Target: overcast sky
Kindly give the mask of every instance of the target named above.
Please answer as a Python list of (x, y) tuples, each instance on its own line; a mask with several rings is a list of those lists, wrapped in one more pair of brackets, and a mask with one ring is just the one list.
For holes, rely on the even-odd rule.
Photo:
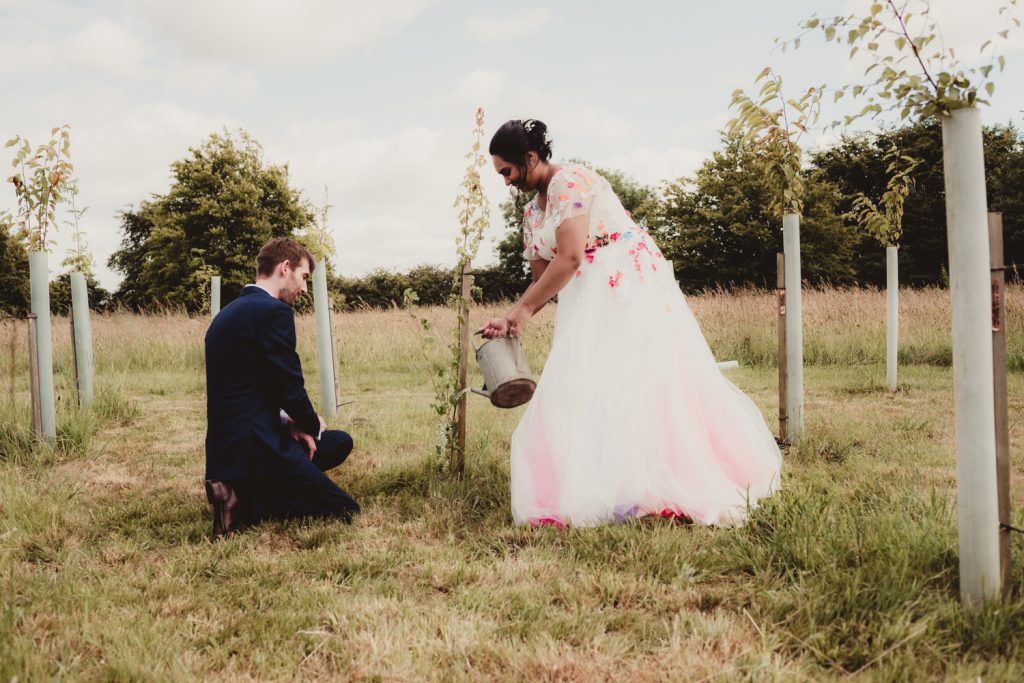
[[(330, 223), (338, 248), (334, 270), (357, 276), (377, 267), (404, 269), (420, 263), (454, 264), (455, 213), (451, 205), (461, 183), (477, 105), (485, 108), (487, 136), (507, 118), (538, 117), (550, 125), (556, 158), (579, 158), (621, 170), (650, 185), (690, 174), (719, 146), (719, 132), (730, 116), (730, 94), (736, 87), (750, 88), (757, 73), (769, 64), (782, 74), (789, 95), (816, 84), (841, 85), (860, 74), (841, 47), (806, 38), (798, 52), (773, 50), (774, 38), (796, 36), (800, 20), (868, 7), (867, 0), (704, 1), (580, 0), (510, 3), (452, 0), (246, 0), (121, 0), (0, 2), (0, 139), (20, 133), (38, 145), (53, 125), (70, 124), (81, 205), (89, 207), (83, 221), (103, 285), (114, 287), (120, 279), (104, 265), (120, 242), (118, 211), (169, 189), (169, 165), (217, 130), (244, 128), (262, 144), (268, 163), (289, 165), (293, 184), (315, 203), (321, 201), (325, 184), (330, 191)], [(946, 43), (968, 59), (1005, 24), (997, 9), (1005, 0), (936, 0), (932, 4)], [(1000, 49), (1007, 58), (1006, 73), (998, 77), (993, 106), (982, 111), (985, 123), (1021, 122), (1024, 105), (1024, 40), (1018, 31)], [(499, 177), (486, 168), (485, 188), (495, 207), (508, 194)], [(497, 211), (481, 253), (485, 262), (493, 260), (493, 242), (503, 232)], [(55, 271), (70, 236), (63, 227), (51, 265)], [(0, 207), (14, 208), (13, 187), (0, 185)], [(827, 104), (822, 122), (842, 112)], [(815, 133), (813, 144), (824, 144), (828, 138)]]

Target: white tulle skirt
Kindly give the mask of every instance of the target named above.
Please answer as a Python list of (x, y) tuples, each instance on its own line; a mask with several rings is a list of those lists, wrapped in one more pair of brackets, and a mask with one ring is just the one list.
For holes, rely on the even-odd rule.
[(750, 508), (780, 485), (780, 451), (756, 405), (722, 374), (665, 260), (645, 249), (638, 254), (622, 241), (598, 249), (560, 293), (553, 343), (535, 393), (511, 440), (511, 490), (513, 517), (517, 523), (588, 526), (646, 515), (679, 516), (704, 524), (733, 525), (743, 522)]

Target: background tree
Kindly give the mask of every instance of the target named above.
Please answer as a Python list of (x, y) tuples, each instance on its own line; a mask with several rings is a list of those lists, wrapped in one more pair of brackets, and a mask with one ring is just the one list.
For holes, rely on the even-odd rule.
[(108, 265), (124, 274), (124, 284), (117, 296), (122, 303), (141, 310), (161, 305), (179, 307), (194, 312), (202, 309), (210, 273), (221, 273), (224, 305), (237, 296), (243, 286), (254, 279), (254, 260), (260, 246), (271, 237), (289, 236), (314, 224), (314, 213), (298, 192), (288, 184), (287, 166), (266, 165), (260, 145), (243, 130), (235, 136), (227, 132), (211, 135), (200, 147), (190, 149), (190, 156), (171, 165), (173, 181), (167, 195), (157, 195), (122, 213), (123, 247), (112, 255)]
[(13, 234), (13, 217), (5, 212), (0, 212), (0, 313), (15, 315), (25, 315), (29, 309), (29, 287), (28, 254), (23, 242)]
[[(738, 285), (773, 286), (776, 278), (776, 253), (782, 249), (782, 234), (778, 227), (778, 202), (772, 190), (765, 182), (765, 161), (752, 144), (738, 135), (723, 134), (723, 148), (703, 163), (693, 178), (680, 178), (666, 184), (664, 201), (654, 219), (653, 231), (666, 257), (672, 261), (677, 278), (685, 291)], [(837, 187), (814, 168), (802, 173), (803, 221), (801, 228), (801, 245), (804, 256), (803, 277), (812, 282), (845, 284), (852, 281), (854, 270), (851, 263), (858, 237), (843, 226), (839, 211), (840, 199)]]
[[(923, 162), (914, 172), (915, 190), (905, 201), (900, 256), (901, 281), (912, 286), (947, 284), (943, 274), (948, 272), (948, 248), (946, 231), (945, 192), (942, 162), (941, 126), (935, 117), (924, 121), (871, 134), (844, 136), (837, 145), (811, 154), (811, 164), (838, 187), (840, 197), (839, 212), (848, 216), (853, 210), (853, 202), (858, 193), (875, 197), (883, 195), (888, 180), (886, 150), (895, 147)], [(1014, 125), (1007, 124), (984, 127), (983, 135), (989, 210), (1004, 212), (1005, 255), (1009, 276), (1015, 276), (1014, 264), (1024, 263), (1024, 194), (1019, 189), (1024, 186), (1024, 138)], [(868, 235), (858, 236), (854, 265), (858, 283), (880, 286), (885, 282), (884, 258)], [(848, 226), (853, 227), (852, 219), (847, 218)]]

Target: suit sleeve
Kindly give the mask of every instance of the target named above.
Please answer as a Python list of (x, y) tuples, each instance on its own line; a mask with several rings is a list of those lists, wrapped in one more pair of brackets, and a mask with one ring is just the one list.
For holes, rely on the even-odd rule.
[(284, 306), (276, 307), (269, 313), (261, 331), (261, 341), (269, 367), (271, 384), (278, 399), (279, 405), (295, 422), (297, 427), (302, 431), (315, 436), (319, 433), (319, 419), (310, 401), (305, 389), (300, 360), (296, 352), (296, 338), (294, 316), (290, 307)]

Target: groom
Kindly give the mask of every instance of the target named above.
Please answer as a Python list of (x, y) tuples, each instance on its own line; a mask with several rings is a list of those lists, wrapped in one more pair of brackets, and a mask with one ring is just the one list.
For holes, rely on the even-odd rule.
[(274, 238), (265, 244), (257, 256), (257, 282), (244, 288), (238, 298), (218, 313), (205, 337), (207, 387), (206, 494), (214, 509), (213, 534), (214, 540), (243, 526), (266, 520), (304, 516), (341, 518), (348, 522), (359, 509), (358, 503), (323, 473), (343, 462), (354, 446), (351, 437), (343, 431), (328, 430), (307, 396), (298, 354), (292, 305), (307, 291), (306, 281), (316, 264), (311, 254), (299, 244), (287, 238)]

